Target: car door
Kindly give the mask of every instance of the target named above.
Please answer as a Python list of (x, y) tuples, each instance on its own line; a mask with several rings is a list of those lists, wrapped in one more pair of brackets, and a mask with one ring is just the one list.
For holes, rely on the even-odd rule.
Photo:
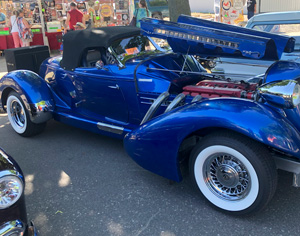
[(117, 78), (113, 75), (109, 69), (85, 68), (76, 68), (74, 72), (74, 84), (78, 92), (79, 96), (79, 101), (77, 101), (76, 106), (77, 112), (83, 115), (94, 119), (113, 122), (112, 120), (124, 122), (128, 122), (128, 108), (124, 98), (122, 90)]

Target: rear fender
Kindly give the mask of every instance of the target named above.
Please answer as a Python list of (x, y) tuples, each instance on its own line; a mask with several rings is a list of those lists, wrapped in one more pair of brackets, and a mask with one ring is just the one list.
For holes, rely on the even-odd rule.
[(218, 98), (191, 104), (174, 110), (149, 121), (127, 135), (124, 140), (124, 144), (127, 152), (137, 163), (146, 169), (164, 177), (177, 181), (182, 179), (179, 166), (178, 154), (179, 148), (185, 138), (199, 131), (210, 128), (231, 130), (236, 132), (295, 157), (300, 158), (300, 135), (294, 126), (279, 112), (269, 106), (248, 100), (229, 98)]
[(52, 112), (54, 107), (54, 103), (52, 98), (50, 89), (44, 80), (40, 76), (33, 72), (25, 70), (19, 70), (8, 73), (0, 79), (0, 100), (3, 110), (5, 107), (8, 94), (12, 91), (18, 92), (24, 103), (26, 108), (29, 112), (31, 121), (34, 123), (42, 123), (52, 118)]

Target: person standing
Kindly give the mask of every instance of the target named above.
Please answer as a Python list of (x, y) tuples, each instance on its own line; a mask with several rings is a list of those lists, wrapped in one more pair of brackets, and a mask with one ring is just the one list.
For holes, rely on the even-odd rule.
[(65, 24), (64, 33), (67, 33), (67, 30), (75, 30), (74, 25), (76, 25), (77, 22), (81, 22), (85, 25), (84, 19), (83, 17), (83, 13), (77, 9), (77, 4), (75, 2), (71, 2), (70, 5), (70, 10), (67, 14), (67, 19)]
[(252, 17), (253, 17), (256, 12), (256, 0), (247, 0), (247, 6), (248, 16), (248, 20)]
[(33, 35), (30, 29), (31, 27), (31, 26), (28, 22), (24, 17), (24, 13), (23, 10), (19, 10), (17, 14), (17, 24), (19, 32), (19, 36), (22, 42), (22, 47), (26, 47), (30, 46), (30, 42), (32, 42)]
[(138, 6), (140, 7), (136, 9), (135, 8), (134, 15), (135, 19), (136, 17), (136, 27), (141, 27), (139, 20), (140, 20), (147, 17), (151, 17), (151, 13), (148, 9), (148, 7), (146, 1), (147, 0), (140, 0)]
[(5, 24), (6, 22), (6, 16), (2, 11), (2, 9), (0, 9), (0, 24)]
[(15, 49), (16, 48), (22, 47), (22, 42), (19, 35), (19, 29), (17, 23), (17, 11), (14, 11), (12, 16), (10, 18), (9, 25), (11, 28), (11, 32), (13, 39)]

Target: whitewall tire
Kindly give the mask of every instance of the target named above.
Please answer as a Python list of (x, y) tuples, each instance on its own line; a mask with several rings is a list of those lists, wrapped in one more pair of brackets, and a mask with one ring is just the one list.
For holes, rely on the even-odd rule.
[(22, 134), (26, 131), (27, 123), (27, 118), (25, 113), (25, 109), (22, 103), (18, 97), (13, 94), (12, 94), (8, 97), (7, 102), (7, 110), (8, 118), (12, 127), (18, 134)]
[(23, 101), (21, 97), (17, 93), (13, 91), (8, 96), (6, 103), (6, 108), (9, 120), (11, 125), (15, 132), (22, 136), (26, 137), (35, 135), (43, 131), (46, 125), (46, 121), (45, 123), (37, 124), (33, 123), (30, 119), (29, 113), (25, 106)]
[(273, 196), (276, 188), (277, 180), (277, 173), (275, 164), (266, 148), (261, 144), (239, 135), (225, 133), (220, 135), (211, 135), (204, 138), (200, 142), (194, 149), (191, 155), (190, 162), (190, 171), (194, 183), (208, 201), (221, 210), (235, 214), (248, 214), (256, 212), (264, 208)]

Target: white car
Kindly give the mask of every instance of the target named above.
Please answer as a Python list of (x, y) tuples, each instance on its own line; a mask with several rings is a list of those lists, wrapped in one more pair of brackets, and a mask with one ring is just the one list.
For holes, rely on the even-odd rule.
[[(295, 11), (291, 12), (279, 12), (267, 13), (256, 15), (250, 19), (245, 27), (256, 30), (268, 32), (276, 34), (285, 35), (295, 38), (296, 42), (295, 51), (291, 53), (283, 53), (281, 60), (289, 60), (293, 61), (300, 62), (300, 11)], [(229, 77), (233, 77), (239, 78), (239, 74), (244, 75), (249, 75), (249, 78), (256, 75), (265, 73), (267, 69), (274, 61), (266, 61), (260, 60), (260, 61), (245, 59), (224, 58), (220, 58), (215, 69), (216, 72), (223, 72)]]

